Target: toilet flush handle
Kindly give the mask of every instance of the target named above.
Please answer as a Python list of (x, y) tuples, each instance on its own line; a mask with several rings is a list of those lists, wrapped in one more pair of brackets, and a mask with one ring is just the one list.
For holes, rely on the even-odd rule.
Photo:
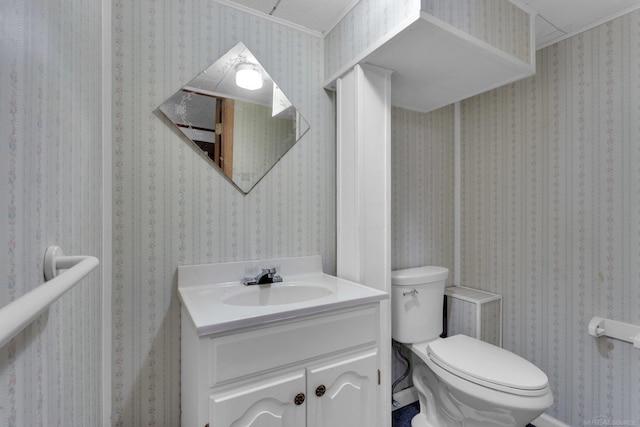
[(402, 296), (411, 296), (413, 297), (415, 296), (419, 293), (415, 288), (410, 291), (404, 292), (403, 292)]

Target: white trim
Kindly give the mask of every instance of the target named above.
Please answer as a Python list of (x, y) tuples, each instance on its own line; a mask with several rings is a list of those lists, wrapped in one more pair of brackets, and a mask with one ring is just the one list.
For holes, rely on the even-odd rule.
[(462, 165), (461, 160), (461, 115), (460, 102), (454, 103), (454, 284), (459, 287), (461, 283), (461, 223), (462, 219), (461, 212), (461, 169)]
[(411, 385), (411, 387), (406, 388), (397, 392), (393, 394), (393, 400), (398, 402), (401, 404), (397, 407), (393, 407), (393, 411), (400, 409), (408, 405), (418, 401), (418, 393), (415, 387)]
[(333, 30), (347, 15), (360, 1), (361, 0), (352, 0), (350, 4), (349, 4), (345, 7), (334, 21), (323, 33), (323, 38), (333, 31)]
[(542, 415), (531, 422), (531, 423), (537, 427), (570, 427), (569, 425), (562, 422), (546, 414), (542, 414)]
[(357, 134), (354, 123), (357, 123), (359, 114), (356, 107), (357, 91), (357, 73), (355, 69), (340, 78), (337, 82), (336, 131), (336, 186), (338, 190), (336, 196), (336, 276), (346, 278), (355, 281), (360, 281), (360, 264), (361, 260), (359, 238), (359, 229), (360, 221), (354, 219), (360, 217), (358, 209), (360, 196), (359, 184), (360, 164), (358, 157)]
[[(536, 50), (540, 50), (560, 42), (581, 33), (613, 20), (630, 13), (636, 10), (640, 9), (640, 4), (638, 4), (622, 10), (587, 24), (575, 30), (558, 37), (545, 42), (539, 46), (536, 46)], [(560, 28), (561, 32), (563, 30)]]
[(290, 28), (300, 31), (315, 37), (321, 38), (325, 37), (322, 32), (316, 31), (290, 21), (282, 19), (243, 5), (233, 2), (230, 0), (212, 0), (217, 3), (264, 19)]
[(101, 332), (102, 362), (101, 366), (102, 390), (101, 420), (104, 427), (111, 427), (112, 395), (112, 370), (111, 366), (112, 356), (112, 258), (112, 116), (112, 29), (111, 24), (112, 0), (102, 0), (102, 27), (101, 31), (102, 37), (101, 56), (102, 68), (101, 73), (102, 99), (102, 128), (101, 132), (102, 146), (102, 253), (101, 283), (102, 297)]

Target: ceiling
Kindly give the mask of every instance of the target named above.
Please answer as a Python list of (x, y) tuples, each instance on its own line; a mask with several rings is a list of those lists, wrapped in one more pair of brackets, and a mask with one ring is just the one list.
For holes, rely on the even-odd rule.
[[(536, 20), (536, 48), (541, 48), (619, 16), (632, 10), (640, 8), (640, 0), (512, 0), (513, 2), (538, 13)], [(331, 30), (359, 0), (219, 0), (220, 2), (254, 12), (271, 15), (277, 18), (319, 34), (324, 34)]]
[(222, 0), (221, 2), (227, 4), (236, 5), (276, 17), (312, 31), (320, 34), (324, 34), (333, 28), (342, 18), (360, 0)]
[(640, 8), (640, 0), (519, 0), (520, 3), (538, 13), (535, 24), (536, 32), (536, 45), (537, 49), (550, 45), (569, 36), (573, 35), (622, 15), (634, 9)]

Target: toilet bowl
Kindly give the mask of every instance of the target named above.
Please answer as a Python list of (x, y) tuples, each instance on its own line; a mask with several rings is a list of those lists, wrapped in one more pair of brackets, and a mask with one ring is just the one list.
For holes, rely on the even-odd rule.
[(481, 427), (510, 426), (523, 427), (544, 412), (554, 402), (546, 374), (537, 367), (523, 358), (508, 351), (477, 339), (461, 335), (441, 339), (444, 287), (448, 269), (440, 267), (421, 267), (392, 271), (392, 335), (395, 340), (407, 345), (422, 363), (414, 365), (412, 380), (419, 397), (420, 413), (413, 418), (412, 427)]

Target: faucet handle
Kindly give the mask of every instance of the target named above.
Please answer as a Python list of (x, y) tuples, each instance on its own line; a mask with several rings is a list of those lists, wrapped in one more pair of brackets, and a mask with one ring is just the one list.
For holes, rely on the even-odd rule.
[(282, 282), (282, 277), (278, 274), (279, 266), (272, 266), (267, 268), (262, 268), (263, 274), (269, 275), (268, 276), (271, 280), (272, 283), (275, 283)]

